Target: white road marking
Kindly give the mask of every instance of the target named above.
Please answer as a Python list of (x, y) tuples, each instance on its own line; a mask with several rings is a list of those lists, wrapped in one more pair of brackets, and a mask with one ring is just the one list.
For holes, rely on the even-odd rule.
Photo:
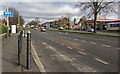
[(78, 53), (82, 54), (83, 55), (88, 55), (86, 53), (78, 51)]
[(47, 45), (47, 43), (43, 42), (41, 42), (45, 45)]
[(63, 38), (67, 38), (69, 37), (65, 37)]
[(56, 43), (59, 43), (57, 40)]
[(67, 48), (72, 49), (74, 48), (67, 46)]
[(120, 48), (116, 48), (119, 49), (120, 49)]
[(97, 44), (94, 42), (89, 42), (89, 43), (93, 44)]
[(111, 47), (111, 46), (103, 44), (102, 45), (102, 46)]
[(38, 56), (32, 44), (31, 42), (32, 51), (31, 49), (34, 60), (36, 63), (41, 73), (42, 72), (46, 72), (41, 62), (41, 61)]
[(80, 41), (85, 42), (86, 42), (88, 41), (82, 40)]
[(73, 60), (77, 60), (75, 58), (71, 58)]
[(60, 31), (59, 34), (62, 34)]
[[(49, 45), (49, 46), (46, 47), (49, 48), (53, 50), (55, 52), (57, 52), (55, 53), (63, 59), (63, 60), (68, 61), (74, 61), (67, 56), (57, 51), (56, 50), (55, 48)], [(54, 59), (53, 57), (52, 59)]]
[(67, 38), (70, 39), (72, 38)]
[(108, 63), (104, 61), (97, 58), (94, 59), (104, 64), (108, 64)]
[(77, 40), (79, 39), (75, 39), (73, 40)]
[(61, 43), (62, 47), (64, 44)]
[(84, 49), (80, 48), (80, 50), (84, 51)]
[(49, 45), (47, 46), (46, 47), (55, 51), (56, 49)]

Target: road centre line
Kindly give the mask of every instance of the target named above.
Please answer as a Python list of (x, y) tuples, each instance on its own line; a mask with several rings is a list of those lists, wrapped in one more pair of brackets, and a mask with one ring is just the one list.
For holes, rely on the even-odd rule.
[(78, 53), (85, 55), (88, 55), (82, 52), (78, 51)]
[(102, 46), (110, 47), (112, 46), (108, 45), (102, 44)]
[(108, 64), (108, 63), (104, 61), (97, 58), (94, 58), (95, 60), (100, 62), (104, 64)]
[(94, 42), (89, 42), (89, 43), (93, 44), (97, 44)]

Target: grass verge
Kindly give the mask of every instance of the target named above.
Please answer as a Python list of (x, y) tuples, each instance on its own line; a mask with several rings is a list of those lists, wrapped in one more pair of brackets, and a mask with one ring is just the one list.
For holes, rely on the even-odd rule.
[(49, 29), (50, 31), (63, 32), (73, 33), (82, 34), (94, 35), (99, 36), (103, 36), (116, 37), (120, 37), (120, 36), (113, 35), (105, 34), (101, 34), (89, 32), (80, 32), (76, 31), (64, 30), (57, 30)]

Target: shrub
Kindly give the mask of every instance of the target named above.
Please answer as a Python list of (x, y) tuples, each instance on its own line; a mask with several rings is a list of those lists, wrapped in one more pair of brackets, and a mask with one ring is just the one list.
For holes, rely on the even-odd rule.
[(7, 31), (7, 26), (5, 25), (0, 25), (0, 34), (6, 33)]

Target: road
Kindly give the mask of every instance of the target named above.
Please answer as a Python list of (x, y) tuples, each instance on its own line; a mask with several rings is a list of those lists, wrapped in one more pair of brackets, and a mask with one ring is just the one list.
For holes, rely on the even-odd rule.
[(114, 37), (110, 37), (98, 36), (90, 35), (78, 34), (70, 33), (56, 32), (52, 31), (40, 32), (40, 30), (31, 30), (32, 38), (32, 44), (37, 53), (39, 58), (41, 61), (43, 67), (46, 72), (118, 72), (118, 51), (120, 48), (118, 48), (118, 38)]

